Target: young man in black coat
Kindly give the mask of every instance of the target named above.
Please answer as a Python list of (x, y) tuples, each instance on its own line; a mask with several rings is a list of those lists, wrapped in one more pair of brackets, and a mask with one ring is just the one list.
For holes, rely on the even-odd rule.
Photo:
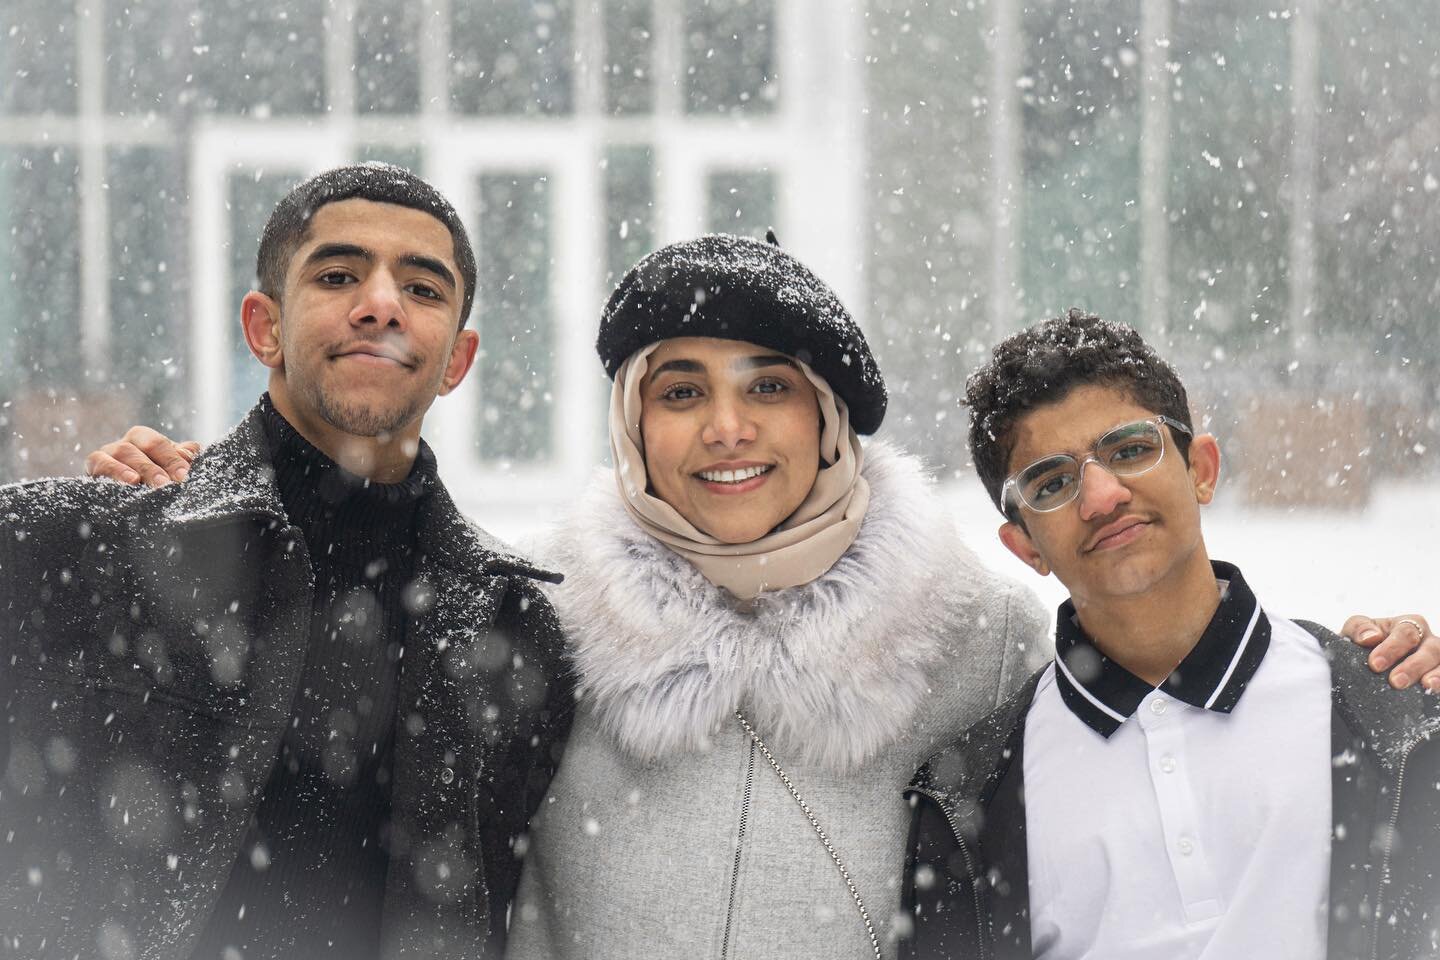
[[(1072, 593), (1057, 617), (1057, 657), (1015, 695), (922, 769), (907, 793), (914, 809), (903, 898), (914, 927), (903, 954), (915, 958), (1032, 957), (1329, 957), (1408, 958), (1435, 955), (1440, 929), (1440, 705), (1416, 689), (1393, 690), (1365, 664), (1364, 651), (1313, 624), (1286, 620), (1263, 608), (1235, 565), (1210, 560), (1199, 515), (1213, 497), (1221, 460), (1216, 439), (1194, 428), (1183, 387), (1172, 369), (1131, 329), (1073, 311), (1007, 339), (968, 384), (973, 460), (992, 498), (1007, 518), (1000, 535), (1009, 550), (1043, 576), (1053, 572)], [(1419, 618), (1403, 618), (1397, 626), (1423, 638), (1429, 627)]]
[(464, 326), (474, 294), (476, 264), (459, 216), (436, 190), (406, 171), (378, 164), (333, 169), (298, 186), (273, 212), (259, 247), (258, 286), (240, 306), (247, 346), (270, 371), (269, 391), (239, 425), (193, 460), (188, 482), (152, 489), (87, 479), (37, 481), (0, 488), (0, 749), (8, 758), (0, 788), (0, 953), (14, 956), (184, 958), (498, 956), (524, 850), (526, 823), (546, 789), (570, 720), (573, 695), (561, 664), (562, 634), (535, 580), (550, 579), (462, 518), (436, 474), (434, 456), (420, 437), (423, 413), (470, 370), (479, 338)]

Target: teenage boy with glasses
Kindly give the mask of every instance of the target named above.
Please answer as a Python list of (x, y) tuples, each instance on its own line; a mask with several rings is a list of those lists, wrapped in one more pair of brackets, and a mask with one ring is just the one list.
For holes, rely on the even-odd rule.
[(1392, 690), (1365, 665), (1363, 651), (1313, 624), (1284, 620), (1262, 607), (1236, 566), (1209, 559), (1199, 512), (1213, 498), (1221, 456), (1214, 436), (1194, 433), (1183, 387), (1172, 369), (1131, 329), (1075, 311), (1004, 340), (968, 385), (973, 461), (1006, 521), (999, 534), (1009, 550), (1043, 576), (1053, 572), (1072, 594), (1057, 615), (1057, 659), (919, 773), (907, 793), (914, 810), (903, 901), (915, 927), (903, 950), (910, 957), (1171, 958), (1427, 957), (1440, 937), (1440, 749), (1440, 704), (1414, 690)]

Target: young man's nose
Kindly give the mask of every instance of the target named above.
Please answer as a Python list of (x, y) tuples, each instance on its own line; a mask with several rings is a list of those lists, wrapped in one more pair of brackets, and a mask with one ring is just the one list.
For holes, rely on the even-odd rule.
[(710, 404), (708, 418), (702, 432), (702, 441), (708, 445), (718, 444), (732, 449), (743, 442), (752, 441), (756, 438), (756, 428), (753, 419), (749, 417), (742, 402), (719, 395)]
[(357, 324), (373, 324), (384, 327), (401, 326), (405, 320), (404, 307), (400, 289), (394, 278), (382, 270), (374, 273), (359, 285), (359, 297), (350, 314), (351, 322)]
[(1078, 498), (1081, 519), (1087, 521), (1106, 516), (1131, 499), (1131, 493), (1128, 487), (1112, 473), (1095, 461), (1091, 460), (1082, 465)]

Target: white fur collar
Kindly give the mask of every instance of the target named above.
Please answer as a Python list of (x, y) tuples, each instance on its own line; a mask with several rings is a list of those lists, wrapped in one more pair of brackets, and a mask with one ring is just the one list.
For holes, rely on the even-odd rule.
[(646, 760), (703, 747), (738, 706), (744, 708), (763, 737), (792, 754), (842, 770), (874, 756), (907, 728), (928, 685), (927, 673), (943, 650), (940, 577), (956, 577), (957, 551), (965, 554), (919, 462), (879, 441), (867, 445), (863, 473), (871, 486), (871, 502), (855, 543), (824, 576), (808, 584), (761, 595), (747, 607), (702, 577), (690, 563), (641, 531), (626, 514), (609, 471), (597, 476), (566, 522), (549, 531), (539, 550), (542, 561), (567, 575), (564, 584), (549, 591), (569, 638), (581, 688), (604, 727), (629, 753)]

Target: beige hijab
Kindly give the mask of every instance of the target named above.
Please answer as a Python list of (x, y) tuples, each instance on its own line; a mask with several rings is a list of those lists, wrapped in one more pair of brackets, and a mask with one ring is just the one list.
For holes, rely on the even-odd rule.
[(628, 512), (642, 529), (691, 562), (707, 579), (741, 599), (751, 599), (761, 593), (809, 583), (829, 570), (855, 540), (869, 501), (869, 486), (861, 475), (863, 452), (856, 432), (850, 427), (847, 406), (808, 365), (796, 360), (796, 364), (817, 390), (822, 419), (821, 456), (830, 465), (821, 469), (807, 498), (778, 528), (752, 542), (728, 545), (698, 530), (669, 504), (647, 492), (648, 482), (640, 427), (641, 409), (640, 387), (648, 367), (648, 356), (659, 346), (658, 342), (636, 352), (624, 362), (615, 375), (609, 418), (609, 434), (619, 491)]

